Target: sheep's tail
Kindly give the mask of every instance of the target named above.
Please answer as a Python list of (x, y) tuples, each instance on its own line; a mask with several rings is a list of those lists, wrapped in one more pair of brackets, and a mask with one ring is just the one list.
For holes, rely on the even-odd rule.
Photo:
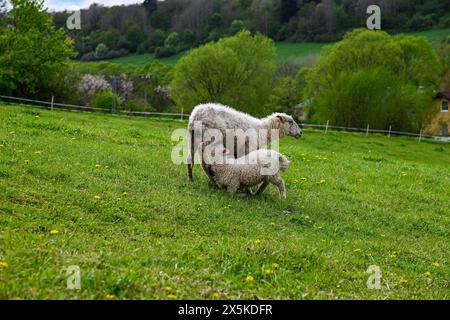
[(193, 130), (189, 130), (190, 142), (190, 157), (188, 158), (188, 162), (187, 166), (188, 168), (188, 173), (189, 181), (193, 182), (193, 168), (195, 156), (195, 148), (194, 143), (195, 145), (195, 139), (194, 132)]

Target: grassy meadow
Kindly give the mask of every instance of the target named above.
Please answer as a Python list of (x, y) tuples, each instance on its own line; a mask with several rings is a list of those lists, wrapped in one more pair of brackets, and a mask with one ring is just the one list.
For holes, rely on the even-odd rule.
[[(310, 57), (316, 57), (321, 54), (322, 50), (327, 44), (325, 43), (299, 43), (277, 42), (276, 47), (277, 51), (276, 56), (276, 62), (300, 61), (304, 59), (308, 59)], [(131, 55), (115, 59), (107, 60), (109, 62), (124, 65), (133, 65), (141, 67), (150, 62), (156, 60), (153, 53), (148, 53), (144, 54)], [(438, 46), (443, 39), (450, 35), (450, 29), (440, 29), (435, 30), (407, 33), (405, 34), (423, 37), (427, 38), (434, 46)], [(174, 66), (182, 56), (186, 55), (186, 52), (182, 52), (171, 57), (158, 59), (161, 62), (165, 64)], [(94, 64), (100, 62), (80, 62), (83, 64)]]
[[(196, 166), (194, 183), (188, 183), (185, 167), (171, 163), (172, 131), (187, 126), (185, 121), (130, 118), (119, 116), (43, 110), (11, 105), (0, 105), (0, 299), (328, 299), (416, 299), (423, 298), (449, 299), (450, 144), (354, 133), (306, 130), (303, 139), (286, 138), (281, 143), (281, 152), (291, 157), (292, 167), (284, 175), (287, 187), (287, 201), (280, 201), (275, 187), (271, 186), (264, 196), (240, 199), (210, 186), (200, 168)], [(81, 268), (81, 290), (67, 290), (66, 268), (73, 265)], [(380, 266), (382, 274), (380, 290), (369, 290), (366, 283), (370, 275), (365, 271), (372, 265)]]

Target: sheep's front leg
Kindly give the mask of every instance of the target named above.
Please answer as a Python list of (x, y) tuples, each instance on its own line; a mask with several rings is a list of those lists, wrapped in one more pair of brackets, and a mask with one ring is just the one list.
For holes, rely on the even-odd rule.
[(269, 181), (266, 180), (265, 179), (259, 187), (255, 194), (256, 195), (262, 195), (269, 185)]
[(272, 177), (270, 182), (277, 186), (279, 190), (279, 194), (281, 199), (286, 199), (286, 195), (285, 184), (284, 180), (282, 179), (280, 175), (276, 175)]

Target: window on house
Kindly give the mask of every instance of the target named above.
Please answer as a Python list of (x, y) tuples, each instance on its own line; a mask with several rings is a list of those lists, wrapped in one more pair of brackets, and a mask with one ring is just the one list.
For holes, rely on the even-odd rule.
[(449, 135), (449, 128), (448, 123), (442, 122), (440, 124), (440, 133), (441, 135), (445, 135), (445, 136)]
[(442, 100), (441, 108), (441, 112), (448, 112), (448, 104), (449, 104), (448, 100)]

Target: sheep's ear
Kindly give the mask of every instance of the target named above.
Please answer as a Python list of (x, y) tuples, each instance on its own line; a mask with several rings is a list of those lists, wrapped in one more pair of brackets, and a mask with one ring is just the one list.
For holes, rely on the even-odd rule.
[(277, 121), (281, 123), (283, 122), (283, 117), (279, 115), (277, 115), (276, 118)]

